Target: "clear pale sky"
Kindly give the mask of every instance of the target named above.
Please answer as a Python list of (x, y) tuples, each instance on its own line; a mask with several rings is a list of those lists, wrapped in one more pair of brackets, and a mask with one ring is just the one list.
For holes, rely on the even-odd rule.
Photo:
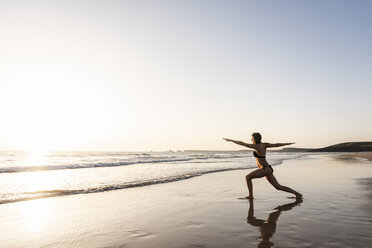
[(295, 147), (320, 147), (347, 141), (372, 141), (372, 1), (120, 1), (0, 1), (0, 150), (119, 150), (130, 151), (194, 149), (241, 149), (242, 147), (223, 141), (223, 137), (248, 141), (252, 132), (261, 132), (264, 142), (296, 142)]

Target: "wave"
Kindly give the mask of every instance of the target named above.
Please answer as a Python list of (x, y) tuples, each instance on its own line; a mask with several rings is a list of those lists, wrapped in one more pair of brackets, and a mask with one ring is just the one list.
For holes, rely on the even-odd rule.
[(251, 168), (249, 167), (238, 167), (236, 168), (228, 168), (206, 171), (189, 173), (170, 177), (141, 181), (123, 183), (121, 184), (109, 185), (84, 189), (76, 189), (68, 190), (62, 189), (44, 190), (29, 192), (22, 192), (22, 197), (10, 199), (0, 199), (0, 204), (12, 203), (22, 201), (53, 197), (70, 195), (79, 194), (83, 194), (103, 192), (107, 191), (132, 188), (137, 187), (149, 186), (150, 185), (168, 183), (188, 179), (199, 176), (212, 173), (228, 171), (235, 170), (242, 170)]
[(35, 166), (14, 166), (10, 167), (0, 168), (0, 173), (13, 173), (22, 172), (45, 171), (53, 170), (76, 169), (82, 169), (102, 167), (114, 167), (131, 165), (140, 164), (153, 164), (162, 163), (183, 162), (196, 161), (212, 159), (225, 159), (242, 158), (247, 157), (246, 155), (214, 156), (203, 156), (194, 155), (185, 158), (173, 157), (138, 157), (141, 158), (148, 158), (144, 160), (127, 161), (113, 162), (101, 162), (81, 164), (59, 165)]
[[(165, 177), (139, 181), (126, 182), (115, 184), (93, 187), (82, 189), (56, 189), (42, 190), (30, 192), (20, 192), (12, 196), (8, 195), (2, 199), (0, 197), (0, 204), (12, 203), (22, 201), (30, 200), (53, 197), (80, 194), (85, 194), (103, 192), (107, 191), (124, 189), (147, 186), (158, 184), (168, 183), (177, 181), (184, 180), (203, 175), (213, 173), (236, 170), (243, 170), (256, 168), (256, 166), (250, 165), (245, 166), (224, 168), (218, 169), (213, 169), (205, 171), (200, 171), (187, 173), (175, 176)], [(299, 159), (307, 156), (304, 154), (298, 154), (298, 155), (290, 157), (273, 159), (270, 163), (272, 166), (276, 166), (282, 164), (284, 160)]]

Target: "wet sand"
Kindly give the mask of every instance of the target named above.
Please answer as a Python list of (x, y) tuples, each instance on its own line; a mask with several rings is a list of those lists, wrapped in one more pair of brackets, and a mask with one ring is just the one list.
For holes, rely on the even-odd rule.
[(204, 175), (186, 180), (144, 187), (97, 193), (34, 200), (0, 205), (0, 247), (369, 247), (372, 242), (372, 162), (360, 160), (345, 160), (335, 159), (333, 155), (311, 155), (307, 158), (286, 161), (281, 165), (274, 167), (274, 174), (279, 182), (304, 194), (304, 200), (287, 199), (290, 194), (275, 189), (263, 178), (253, 180), (255, 197), (253, 201), (236, 199), (247, 195), (244, 177), (250, 170), (231, 171)]
[(348, 153), (336, 156), (337, 157), (341, 159), (351, 160), (352, 159), (363, 159), (367, 160), (372, 161), (372, 152), (359, 152), (357, 153)]

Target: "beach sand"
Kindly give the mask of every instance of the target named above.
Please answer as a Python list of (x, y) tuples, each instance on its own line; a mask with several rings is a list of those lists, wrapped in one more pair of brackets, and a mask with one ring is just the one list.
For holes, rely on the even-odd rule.
[(114, 191), (49, 198), (0, 205), (0, 247), (359, 247), (372, 247), (372, 163), (368, 161), (335, 159), (333, 155), (311, 155), (306, 158), (289, 160), (278, 166), (274, 166), (274, 174), (279, 182), (300, 192), (305, 196), (302, 202), (286, 198), (292, 194), (277, 190), (270, 185), (265, 178), (253, 180), (255, 200), (251, 201), (236, 199), (247, 195), (245, 176), (252, 169), (215, 173), (176, 182)]
[(339, 155), (336, 155), (335, 158), (343, 159), (347, 160), (356, 159), (363, 159), (367, 160), (372, 161), (372, 152), (360, 152), (356, 153), (347, 153)]

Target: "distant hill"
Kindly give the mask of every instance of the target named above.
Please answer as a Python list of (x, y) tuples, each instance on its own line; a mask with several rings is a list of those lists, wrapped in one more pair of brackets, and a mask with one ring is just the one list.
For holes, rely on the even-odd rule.
[(347, 142), (345, 143), (341, 143), (321, 148), (284, 148), (281, 150), (278, 151), (280, 152), (364, 152), (371, 151), (372, 153), (372, 142)]
[(322, 148), (315, 149), (311, 149), (308, 151), (313, 152), (361, 152), (372, 151), (372, 142), (349, 142), (345, 143), (341, 143)]

